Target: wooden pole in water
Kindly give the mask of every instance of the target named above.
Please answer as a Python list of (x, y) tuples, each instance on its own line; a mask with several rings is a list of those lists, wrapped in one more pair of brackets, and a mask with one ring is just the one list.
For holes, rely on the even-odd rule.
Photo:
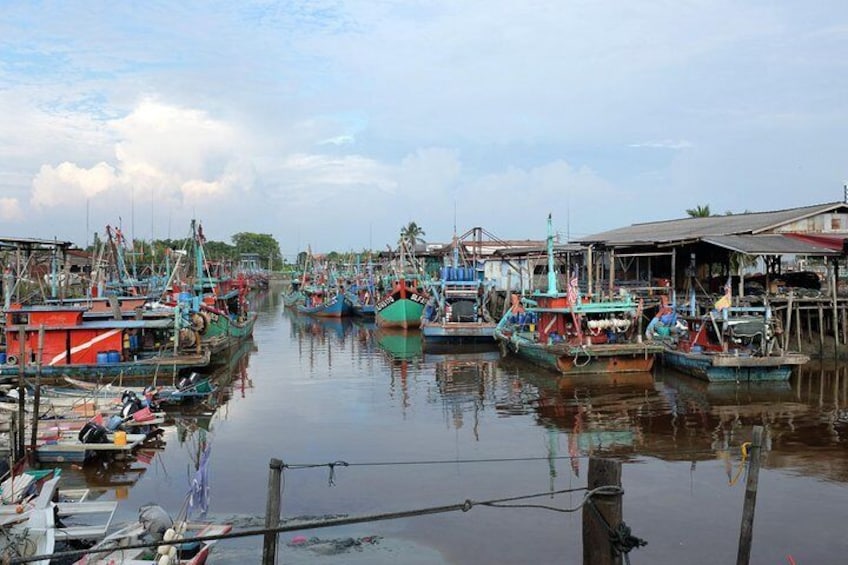
[(35, 453), (38, 428), (42, 370), (42, 362), (44, 343), (45, 329), (43, 324), (39, 326), (36, 373), (36, 384), (34, 392), (33, 412), (31, 426), (31, 437), (30, 446), (34, 458)]
[[(275, 458), (271, 458), (269, 466), (270, 466), (268, 486), (268, 491), (265, 526), (267, 528), (275, 528), (279, 526), (279, 521), (281, 501), (281, 477), (283, 465), (282, 461)], [(276, 561), (278, 533), (266, 533), (264, 537), (263, 554), (263, 565), (274, 565)]]
[(802, 334), (801, 321), (802, 323), (800, 301), (796, 305), (796, 326), (797, 348), (798, 352), (802, 352), (802, 340), (801, 336)]
[(834, 261), (834, 265), (832, 277), (832, 300), (833, 322), (834, 344), (834, 355), (838, 356), (838, 349), (840, 341), (839, 336), (839, 325), (837, 303), (838, 265), (838, 261)]
[(749, 464), (742, 519), (737, 559), (737, 565), (747, 565), (750, 561), (754, 516), (758, 484), (758, 478), (760, 466), (760, 457), (764, 430), (762, 426), (754, 426), (751, 449), (749, 455)]
[[(614, 554), (607, 528), (599, 519), (592, 508), (588, 504), (584, 504), (582, 511), (583, 565), (621, 565), (623, 556)], [(615, 460), (596, 458), (589, 458), (587, 485), (589, 490), (604, 486), (621, 486), (621, 463)], [(622, 495), (606, 496), (595, 495), (592, 499), (598, 512), (606, 521), (610, 528), (614, 530), (619, 526), (622, 520)]]
[(824, 358), (824, 323), (823, 306), (821, 302), (819, 302), (818, 305), (819, 330), (820, 344), (820, 357)]
[(788, 350), (790, 335), (791, 337), (792, 312), (794, 293), (790, 291), (788, 298), (787, 308), (786, 313), (786, 326), (784, 330), (782, 347), (782, 351), (785, 352)]

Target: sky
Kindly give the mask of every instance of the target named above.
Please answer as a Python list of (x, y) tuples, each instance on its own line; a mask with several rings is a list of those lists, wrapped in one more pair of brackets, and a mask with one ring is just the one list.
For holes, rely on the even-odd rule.
[(424, 0), (311, 1), (49, 2), (0, 1), (0, 236), (57, 239), (84, 245), (109, 224), (138, 239), (186, 237), (192, 217), (201, 222), (208, 239), (228, 242), (239, 231), (272, 234), (288, 259), (308, 248), (316, 252), (383, 249), (396, 243), (401, 227), (415, 220), (428, 242), (446, 242), (478, 225), (500, 239), (543, 239), (549, 212), (562, 241), (640, 222), (684, 217), (686, 209), (708, 204), (713, 213), (773, 210), (842, 200), (848, 165), (848, 3), (824, 0), (812, 3), (714, 0), (578, 1)]

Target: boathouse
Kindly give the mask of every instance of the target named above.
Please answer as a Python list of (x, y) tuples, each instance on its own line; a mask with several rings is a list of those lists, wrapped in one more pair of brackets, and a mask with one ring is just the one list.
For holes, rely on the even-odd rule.
[(587, 263), (593, 267), (587, 270), (585, 285), (589, 294), (611, 292), (624, 287), (646, 298), (665, 293), (681, 298), (691, 297), (700, 307), (708, 307), (722, 294), (727, 281), (731, 281), (733, 298), (736, 303), (769, 303), (783, 320), (785, 328), (790, 325), (791, 311), (795, 311), (798, 350), (802, 348), (802, 326), (806, 320), (807, 340), (818, 341), (823, 349), (826, 335), (836, 345), (845, 344), (848, 337), (848, 293), (841, 292), (839, 287), (848, 249), (848, 202), (831, 202), (822, 204), (772, 211), (685, 218), (636, 224), (583, 237), (575, 241), (586, 248)]

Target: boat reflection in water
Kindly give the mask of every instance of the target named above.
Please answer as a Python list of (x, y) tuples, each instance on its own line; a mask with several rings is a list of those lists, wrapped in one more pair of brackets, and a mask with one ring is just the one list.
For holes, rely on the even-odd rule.
[(495, 343), (488, 345), (472, 344), (451, 346), (446, 348), (451, 353), (430, 353), (433, 349), (429, 343), (424, 358), (426, 364), (435, 364), (435, 381), (442, 399), (445, 417), (457, 429), (462, 428), (465, 422), (465, 413), (471, 412), (474, 439), (479, 441), (480, 414), (487, 404), (494, 404), (496, 397), (497, 364), (500, 358), (500, 353)]

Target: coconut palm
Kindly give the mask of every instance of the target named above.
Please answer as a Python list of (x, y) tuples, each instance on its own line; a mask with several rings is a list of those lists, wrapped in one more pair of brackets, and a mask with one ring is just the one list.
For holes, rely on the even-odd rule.
[(709, 204), (705, 205), (698, 205), (694, 208), (685, 210), (690, 217), (707, 217), (711, 216)]
[(409, 249), (413, 249), (417, 243), (424, 243), (422, 236), (426, 235), (423, 229), (412, 220), (407, 226), (401, 228), (400, 235), (400, 242), (405, 244)]

